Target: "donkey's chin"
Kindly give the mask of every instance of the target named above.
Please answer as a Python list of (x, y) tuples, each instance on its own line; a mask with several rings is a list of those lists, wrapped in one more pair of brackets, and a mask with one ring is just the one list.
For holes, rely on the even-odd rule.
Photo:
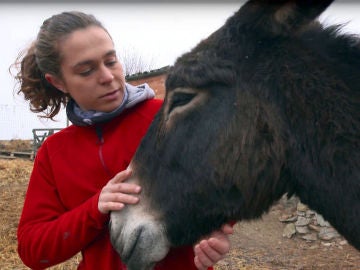
[(110, 232), (111, 243), (120, 256), (121, 260), (127, 265), (128, 270), (151, 270), (157, 262), (161, 261), (167, 254), (170, 246), (166, 236), (165, 231), (162, 225), (154, 221), (151, 216), (143, 213), (130, 216), (129, 206), (122, 210), (111, 213)]

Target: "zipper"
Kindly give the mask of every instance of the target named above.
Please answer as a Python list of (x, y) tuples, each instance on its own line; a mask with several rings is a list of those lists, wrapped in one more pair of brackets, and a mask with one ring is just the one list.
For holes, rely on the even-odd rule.
[(106, 165), (103, 155), (103, 146), (105, 142), (103, 135), (102, 129), (100, 125), (95, 125), (95, 128), (98, 140), (97, 143), (99, 146), (98, 152), (99, 158), (103, 168), (109, 177), (112, 178), (112, 174), (108, 167)]

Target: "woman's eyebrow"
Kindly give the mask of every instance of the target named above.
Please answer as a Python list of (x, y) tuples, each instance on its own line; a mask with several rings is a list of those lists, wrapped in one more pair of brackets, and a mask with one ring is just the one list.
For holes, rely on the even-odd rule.
[[(75, 64), (74, 67), (75, 68), (86, 65), (89, 65), (95, 61), (91, 60), (83, 60), (85, 61), (81, 61)], [(109, 51), (104, 54), (104, 57), (113, 56), (111, 55), (116, 55), (116, 51), (115, 50), (111, 50)]]
[(105, 56), (116, 55), (116, 51), (115, 50), (112, 50), (108, 51), (105, 55)]

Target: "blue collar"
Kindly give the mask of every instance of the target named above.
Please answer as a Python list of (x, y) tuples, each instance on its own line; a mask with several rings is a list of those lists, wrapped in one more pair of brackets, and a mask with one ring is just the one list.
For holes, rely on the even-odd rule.
[(124, 97), (121, 104), (118, 108), (111, 112), (102, 112), (91, 110), (87, 111), (83, 111), (76, 103), (73, 99), (70, 99), (66, 107), (66, 111), (68, 119), (76, 126), (88, 126), (92, 125), (106, 122), (112, 119), (116, 116), (120, 114), (126, 109), (132, 107), (141, 102), (145, 100), (150, 99), (155, 97), (154, 91), (146, 83), (136, 86), (131, 85), (127, 83), (125, 85)]

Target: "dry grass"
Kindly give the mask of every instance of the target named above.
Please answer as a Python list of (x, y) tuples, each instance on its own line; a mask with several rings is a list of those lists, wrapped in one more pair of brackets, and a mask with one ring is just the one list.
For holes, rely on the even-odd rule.
[(21, 152), (32, 151), (32, 140), (20, 140), (14, 139), (9, 141), (5, 140), (0, 140), (0, 150), (5, 151), (17, 151)]
[[(23, 205), (24, 197), (30, 173), (33, 165), (33, 161), (20, 159), (8, 160), (0, 159), (0, 221), (0, 269), (5, 270), (17, 270), (28, 269), (21, 261), (17, 253), (17, 245), (16, 232), (21, 211)], [(79, 259), (79, 256), (78, 256), (69, 261), (54, 267), (48, 268), (54, 270), (64, 270), (75, 269)]]
[(21, 210), (27, 182), (32, 165), (32, 161), (20, 160), (0, 160), (0, 208), (1, 212), (0, 243), (0, 269), (25, 269), (17, 255), (16, 248), (16, 231)]

